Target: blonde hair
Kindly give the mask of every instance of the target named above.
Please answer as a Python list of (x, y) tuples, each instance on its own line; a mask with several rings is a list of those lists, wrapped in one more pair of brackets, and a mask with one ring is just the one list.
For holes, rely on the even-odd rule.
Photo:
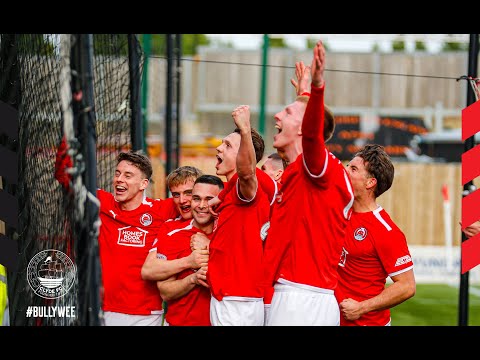
[(183, 166), (174, 170), (167, 176), (166, 180), (168, 188), (170, 189), (173, 187), (185, 184), (187, 181), (191, 180), (194, 182), (199, 176), (203, 175), (202, 171), (192, 166)]

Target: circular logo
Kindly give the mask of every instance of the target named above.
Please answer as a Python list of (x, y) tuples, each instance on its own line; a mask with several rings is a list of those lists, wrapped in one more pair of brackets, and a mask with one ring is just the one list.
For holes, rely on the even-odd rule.
[(364, 240), (366, 238), (367, 234), (367, 229), (363, 227), (362, 227), (355, 229), (354, 236), (355, 240), (360, 241)]
[(141, 224), (145, 226), (149, 226), (152, 222), (153, 221), (152, 217), (149, 213), (145, 213), (141, 216), (140, 220)]
[(76, 274), (76, 269), (75, 265), (69, 257), (64, 253), (58, 250), (48, 249), (37, 253), (30, 261), (27, 268), (27, 279), (30, 286), (36, 295), (48, 299), (55, 299), (64, 296), (70, 289), (75, 282)]

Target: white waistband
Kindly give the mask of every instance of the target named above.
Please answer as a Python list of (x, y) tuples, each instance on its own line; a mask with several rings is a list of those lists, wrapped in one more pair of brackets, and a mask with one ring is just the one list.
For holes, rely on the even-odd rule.
[(315, 292), (327, 294), (334, 294), (334, 291), (330, 289), (321, 288), (309, 285), (294, 282), (286, 280), (282, 278), (279, 278), (274, 286), (274, 290), (277, 291), (295, 291), (302, 290), (311, 292)]

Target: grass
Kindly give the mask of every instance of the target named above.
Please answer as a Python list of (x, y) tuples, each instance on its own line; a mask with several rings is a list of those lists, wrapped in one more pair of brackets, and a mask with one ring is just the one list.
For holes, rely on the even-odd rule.
[[(417, 284), (415, 296), (401, 304), (391, 309), (392, 326), (457, 326), (459, 315), (459, 288), (443, 284)], [(480, 326), (480, 287), (470, 285), (469, 290), (469, 297), (468, 326)]]

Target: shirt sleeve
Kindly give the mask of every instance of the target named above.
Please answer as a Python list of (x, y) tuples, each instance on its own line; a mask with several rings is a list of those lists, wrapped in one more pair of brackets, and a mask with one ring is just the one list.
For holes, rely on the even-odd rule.
[(394, 229), (389, 232), (384, 234), (381, 239), (375, 239), (375, 242), (377, 253), (384, 268), (390, 277), (397, 275), (413, 267), (413, 262), (408, 247), (405, 235), (399, 229)]
[(307, 105), (302, 124), (302, 136), (303, 156), (306, 169), (312, 176), (319, 176), (324, 170), (327, 158), (324, 135), (324, 124), (325, 120), (324, 113), (324, 91), (325, 85), (320, 88), (311, 85), (311, 95)]

